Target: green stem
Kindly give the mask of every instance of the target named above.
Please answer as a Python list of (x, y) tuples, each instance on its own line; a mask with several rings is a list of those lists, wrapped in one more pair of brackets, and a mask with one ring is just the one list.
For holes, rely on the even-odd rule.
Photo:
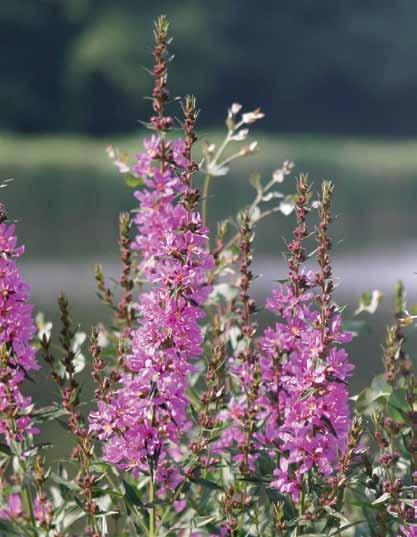
[[(303, 479), (302, 485), (300, 502), (299, 507), (299, 517), (301, 520), (304, 515), (305, 509), (305, 480)], [(297, 537), (303, 534), (304, 533), (302, 525), (298, 525), (297, 530)]]
[(156, 537), (156, 515), (154, 502), (155, 500), (155, 478), (154, 473), (152, 468), (151, 473), (151, 478), (149, 484), (149, 503), (151, 504), (149, 516), (149, 537)]
[[(170, 505), (174, 503), (180, 495), (184, 487), (188, 481), (188, 477), (185, 476), (175, 492), (173, 497), (171, 500)], [(160, 522), (161, 527), (167, 516), (169, 512), (170, 507), (169, 505), (162, 514)], [(198, 456), (194, 455), (195, 460), (191, 459), (191, 467), (195, 467), (198, 460)], [(207, 478), (207, 473), (208, 471), (206, 466), (203, 471), (203, 478)], [(211, 459), (210, 458), (210, 452), (211, 445), (210, 443), (207, 453), (207, 460)], [(217, 415), (219, 403), (217, 399), (215, 411)], [(200, 434), (198, 444), (201, 439), (203, 434), (203, 430), (200, 430)], [(213, 432), (211, 432), (209, 438), (212, 439), (213, 437)]]
[(37, 536), (39, 535), (38, 530), (36, 526), (36, 520), (34, 514), (32, 500), (29, 488), (27, 485), (24, 485), (22, 489), (22, 499), (24, 504), (27, 508), (29, 512), (31, 523), (33, 527), (34, 535)]
[(256, 533), (257, 537), (260, 537), (261, 535), (260, 531), (259, 516), (259, 502), (256, 502), (255, 505), (255, 521)]

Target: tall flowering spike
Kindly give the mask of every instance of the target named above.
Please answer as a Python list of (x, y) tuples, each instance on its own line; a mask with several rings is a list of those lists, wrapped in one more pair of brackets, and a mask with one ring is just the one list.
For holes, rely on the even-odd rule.
[(253, 232), (249, 212), (244, 212), (241, 217), (240, 236), (240, 272), (239, 293), (240, 303), (236, 309), (238, 326), (240, 331), (240, 340), (234, 356), (230, 361), (230, 366), (229, 370), (233, 378), (237, 381), (238, 393), (232, 397), (223, 416), (231, 421), (231, 427), (224, 430), (219, 446), (223, 448), (237, 447), (237, 455), (233, 458), (238, 462), (241, 474), (247, 474), (253, 471), (256, 457), (255, 451), (254, 434), (256, 423), (256, 408), (259, 391), (259, 372), (258, 355), (255, 342), (257, 330), (257, 325), (253, 320), (253, 315), (256, 310), (255, 302), (250, 296), (250, 287), (253, 277), (251, 269)]
[(306, 279), (305, 274), (301, 271), (302, 265), (305, 260), (305, 251), (303, 245), (303, 241), (308, 237), (308, 232), (306, 218), (310, 210), (308, 205), (311, 194), (307, 175), (301, 175), (297, 181), (297, 195), (295, 209), (297, 221), (297, 225), (293, 233), (294, 238), (288, 246), (289, 256), (288, 260), (289, 272), (289, 279), (295, 296), (299, 296), (306, 287)]
[(350, 341), (351, 335), (342, 330), (340, 317), (331, 301), (332, 284), (329, 252), (330, 240), (327, 234), (327, 228), (330, 221), (330, 204), (331, 188), (328, 183), (324, 183), (319, 204), (320, 223), (316, 229), (318, 272), (306, 272), (303, 267), (305, 257), (302, 242), (308, 235), (306, 216), (308, 209), (309, 188), (306, 178), (302, 177), (298, 182), (296, 207), (297, 225), (294, 234), (294, 239), (289, 245), (289, 282), (274, 291), (272, 296), (267, 302), (267, 308), (281, 317), (275, 325), (266, 329), (260, 343), (261, 350), (260, 367), (262, 382), (262, 390), (259, 402), (262, 410), (259, 418), (265, 422), (264, 428), (257, 433), (258, 444), (273, 453), (279, 453), (279, 464), (275, 471), (272, 485), (282, 492), (291, 494), (294, 501), (298, 501), (304, 485), (304, 475), (312, 469), (323, 476), (331, 476), (338, 468), (338, 451), (345, 451), (350, 422), (348, 403), (347, 379), (353, 368), (349, 362), (347, 352), (339, 345)]
[(406, 351), (406, 337), (403, 330), (403, 318), (407, 316), (407, 309), (406, 292), (402, 281), (397, 281), (395, 288), (395, 325), (387, 327), (386, 337), (384, 349), (384, 362), (386, 379), (389, 384), (396, 386), (403, 380), (410, 377), (412, 370), (412, 363), (410, 358)]
[(105, 456), (107, 460), (136, 474), (143, 473), (156, 477), (162, 488), (174, 488), (179, 478), (178, 471), (169, 461), (178, 452), (181, 435), (189, 428), (186, 392), (193, 359), (202, 355), (202, 332), (198, 324), (203, 315), (203, 305), (210, 291), (206, 273), (214, 267), (213, 259), (208, 252), (208, 230), (203, 226), (197, 208), (199, 193), (192, 186), (192, 177), (198, 167), (191, 158), (191, 150), (195, 141), (194, 126), (197, 115), (194, 98), (187, 98), (184, 105), (184, 139), (170, 141), (167, 136), (173, 121), (165, 115), (164, 108), (169, 95), (166, 86), (167, 41), (166, 24), (160, 21), (156, 27), (155, 67), (154, 72), (156, 81), (153, 93), (153, 107), (156, 114), (150, 121), (156, 134), (144, 140), (144, 151), (136, 156), (135, 172), (144, 178), (145, 188), (134, 193), (139, 205), (135, 220), (138, 231), (133, 247), (139, 251), (141, 261), (140, 270), (150, 285), (148, 290), (141, 294), (137, 311), (138, 322), (131, 332), (131, 348), (124, 358), (126, 369), (116, 393), (107, 400), (100, 399), (98, 412), (91, 414), (91, 426), (105, 442)]
[(130, 245), (130, 236), (131, 222), (129, 213), (121, 213), (119, 217), (119, 240), (121, 264), (121, 269), (120, 284), (123, 290), (123, 294), (118, 306), (118, 318), (125, 323), (128, 330), (131, 326), (132, 322), (132, 305), (134, 284), (132, 274), (132, 259)]
[(320, 326), (321, 334), (322, 354), (325, 355), (327, 349), (327, 345), (332, 342), (332, 338), (329, 332), (329, 327), (332, 316), (335, 310), (335, 306), (332, 302), (332, 293), (334, 286), (332, 279), (332, 272), (329, 251), (331, 247), (331, 241), (328, 235), (328, 227), (331, 222), (330, 210), (332, 193), (334, 188), (331, 182), (327, 181), (322, 182), (321, 200), (318, 206), (320, 221), (316, 229), (316, 236), (317, 248), (316, 257), (319, 269), (316, 275), (316, 282), (319, 289), (319, 292), (316, 298), (320, 311)]
[(155, 47), (153, 53), (155, 64), (154, 62), (153, 73), (155, 81), (154, 88), (152, 94), (152, 106), (156, 115), (151, 118), (151, 126), (160, 133), (164, 133), (172, 129), (173, 119), (169, 116), (165, 116), (165, 108), (170, 96), (167, 85), (169, 57), (168, 47), (171, 41), (168, 33), (169, 29), (169, 23), (165, 16), (160, 16), (155, 23), (154, 31)]
[(31, 398), (22, 393), (21, 388), (26, 372), (39, 368), (35, 356), (35, 352), (30, 342), (35, 330), (32, 318), (32, 306), (28, 303), (30, 292), (29, 286), (20, 276), (15, 260), (23, 254), (24, 250), (23, 246), (18, 247), (15, 232), (15, 225), (5, 223), (6, 217), (5, 211), (1, 205), (0, 215), (0, 433), (4, 435), (9, 444), (11, 440), (22, 441), (26, 433), (34, 433), (38, 430), (33, 426), (31, 418), (32, 403)]

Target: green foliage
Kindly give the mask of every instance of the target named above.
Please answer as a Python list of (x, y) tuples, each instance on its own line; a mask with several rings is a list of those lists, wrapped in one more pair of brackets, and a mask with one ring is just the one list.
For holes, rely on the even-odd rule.
[(199, 95), (205, 109), (218, 110), (209, 117), (203, 113), (202, 122), (213, 122), (222, 118), (218, 102), (226, 103), (233, 97), (252, 105), (263, 102), (269, 115), (275, 118), (272, 125), (281, 129), (394, 133), (414, 132), (415, 91), (417, 76), (415, 53), (417, 42), (414, 24), (417, 13), (416, 5), (411, 2), (394, 3), (389, 0), (371, 0), (367, 2), (332, 3), (301, 0), (295, 3), (273, 0), (252, 4), (238, 0), (199, 2), (191, 0), (120, 0), (116, 2), (109, 0), (22, 0), (17, 2), (5, 0), (0, 7), (0, 30), (7, 53), (0, 61), (0, 105), (3, 110), (0, 127), (27, 131), (74, 130), (98, 134), (116, 130), (135, 129), (137, 119), (144, 119), (146, 105), (139, 96), (150, 93), (150, 82), (138, 75), (143, 65), (148, 67), (149, 27), (154, 17), (161, 12), (167, 13), (176, 32), (175, 50), (178, 68), (171, 80), (175, 95), (191, 92)]

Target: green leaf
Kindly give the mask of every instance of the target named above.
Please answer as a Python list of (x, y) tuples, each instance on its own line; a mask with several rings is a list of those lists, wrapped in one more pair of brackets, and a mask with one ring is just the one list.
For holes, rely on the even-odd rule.
[(409, 408), (406, 397), (407, 397), (407, 390), (403, 388), (393, 391), (389, 398), (388, 403), (388, 412), (390, 417), (397, 421), (402, 421), (408, 417), (408, 412)]
[(370, 387), (363, 389), (356, 397), (352, 398), (355, 402), (356, 411), (360, 414), (370, 415), (379, 410), (383, 410), (387, 403), (392, 392), (392, 387), (387, 382), (384, 373), (375, 377), (372, 382)]
[(134, 176), (131, 174), (125, 174), (125, 179), (127, 186), (129, 186), (131, 188), (136, 188), (140, 186), (143, 186), (144, 182), (145, 181), (141, 178), (138, 178)]
[(217, 516), (212, 516), (208, 515), (210, 516), (203, 516), (198, 518), (193, 521), (194, 527), (199, 528), (203, 527), (217, 520)]
[(191, 478), (190, 481), (194, 483), (213, 490), (224, 490), (221, 486), (214, 482), (200, 477), (195, 477), (197, 478)]
[(122, 484), (127, 502), (129, 504), (132, 506), (137, 507), (140, 511), (147, 525), (148, 522), (149, 514), (144, 504), (141, 499), (138, 489), (125, 480), (122, 480)]
[(378, 375), (372, 380), (371, 384), (371, 388), (377, 398), (383, 396), (388, 398), (392, 392), (392, 386), (387, 382), (384, 372), (383, 374)]
[(187, 390), (187, 396), (191, 404), (191, 410), (193, 415), (197, 421), (198, 424), (198, 412), (202, 407), (201, 400), (200, 400), (198, 392), (193, 387), (189, 387)]
[(19, 532), (13, 523), (6, 520), (0, 520), (0, 535), (13, 537), (14, 536), (18, 537), (22, 537), (22, 534), (20, 530)]
[(9, 456), (11, 456), (13, 454), (10, 448), (7, 444), (1, 443), (0, 444), (0, 452), (5, 454)]
[(51, 405), (34, 410), (32, 414), (35, 418), (35, 422), (44, 422), (56, 419), (65, 415), (69, 415), (67, 411), (55, 405)]
[(249, 180), (250, 184), (258, 191), (260, 191), (262, 190), (261, 179), (261, 175), (259, 172), (255, 172), (250, 175)]
[[(328, 534), (319, 532), (320, 533), (302, 533), (303, 537), (328, 537)], [(291, 535), (295, 537), (296, 537), (298, 533), (297, 530), (294, 530), (294, 531)]]
[(324, 506), (324, 508), (329, 514), (332, 517), (339, 520), (345, 524), (349, 524), (349, 521), (343, 514), (336, 511), (329, 506)]
[(78, 484), (74, 481), (69, 481), (58, 474), (54, 472), (51, 472), (50, 475), (51, 479), (56, 483), (60, 485), (61, 485), (69, 490), (78, 492), (81, 490)]
[(97, 461), (90, 464), (90, 469), (92, 472), (105, 474), (106, 473), (113, 468), (110, 464), (103, 461)]
[(372, 502), (372, 505), (376, 505), (387, 502), (391, 497), (391, 494), (387, 492), (383, 494), (378, 498)]
[(336, 529), (336, 530), (329, 534), (328, 533), (328, 537), (338, 536), (343, 532), (347, 530), (353, 528), (351, 527), (357, 526), (364, 523), (366, 521), (362, 520), (360, 520), (348, 524)]
[(25, 451), (25, 456), (28, 457), (34, 456), (36, 454), (40, 451), (43, 450), (53, 447), (53, 444), (49, 442), (42, 442), (44, 443), (34, 444), (32, 448)]

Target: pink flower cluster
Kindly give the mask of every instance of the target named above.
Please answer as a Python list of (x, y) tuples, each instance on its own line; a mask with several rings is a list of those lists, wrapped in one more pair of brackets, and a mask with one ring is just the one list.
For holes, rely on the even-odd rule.
[(417, 537), (417, 525), (412, 524), (414, 525), (401, 526), (400, 531), (399, 537)]
[[(14, 492), (9, 495), (7, 502), (7, 506), (0, 507), (0, 519), (11, 521), (18, 520), (24, 516), (23, 504), (20, 495)], [(35, 519), (40, 526), (42, 526), (50, 521), (52, 509), (52, 504), (48, 501), (41, 501), (39, 497), (37, 496), (34, 501), (33, 510), (33, 514)]]
[[(181, 436), (188, 427), (186, 390), (188, 386), (188, 377), (192, 369), (191, 360), (202, 354), (202, 331), (198, 324), (203, 315), (202, 307), (210, 291), (207, 281), (207, 271), (213, 268), (213, 260), (208, 251), (207, 229), (203, 226), (198, 212), (188, 212), (180, 201), (185, 188), (179, 175), (188, 163), (183, 154), (182, 140), (166, 143), (153, 136), (144, 142), (145, 151), (137, 156), (134, 172), (144, 178), (146, 188), (135, 193), (140, 205), (135, 219), (139, 232), (134, 245), (141, 255), (141, 271), (150, 285), (148, 290), (141, 295), (138, 307), (140, 318), (139, 325), (131, 334), (131, 351), (125, 358), (127, 373), (123, 375), (120, 387), (109, 403), (100, 402), (98, 411), (91, 416), (91, 426), (105, 442), (105, 458), (123, 469), (132, 470), (135, 474), (148, 471), (151, 458), (158, 475), (158, 480), (170, 488), (175, 486), (175, 473), (168, 463), (168, 450), (174, 457)], [(162, 143), (164, 152), (170, 154), (169, 163), (161, 163), (159, 156), (162, 151)]]
[(406, 525), (402, 525), (400, 528), (400, 532), (398, 536), (399, 537), (417, 537), (417, 524), (415, 523), (417, 520), (417, 500), (413, 501), (413, 506), (409, 508), (409, 511), (411, 511), (412, 519), (413, 517), (414, 522)]
[[(267, 302), (267, 308), (281, 317), (275, 326), (266, 329), (260, 343), (261, 396), (258, 402), (261, 409), (259, 417), (264, 424), (263, 429), (256, 434), (259, 446), (266, 448), (278, 462), (274, 474), (273, 486), (283, 493), (290, 493), (295, 501), (299, 499), (304, 475), (313, 469), (323, 476), (330, 476), (337, 467), (337, 450), (344, 451), (350, 423), (348, 400), (347, 380), (353, 368), (344, 349), (338, 345), (351, 341), (351, 334), (342, 330), (340, 316), (334, 313), (325, 329), (327, 341), (331, 341), (330, 345), (323, 345), (323, 329), (320, 325), (320, 312), (314, 306), (314, 283), (310, 283), (297, 297), (292, 284), (283, 285), (274, 291), (272, 296)], [(314, 282), (314, 275), (307, 275), (306, 281)]]
[(21, 498), (19, 494), (15, 493), (11, 493), (8, 498), (7, 506), (2, 506), (0, 509), (0, 519), (12, 521), (20, 518), (23, 514), (23, 508)]
[(30, 291), (28, 284), (21, 279), (15, 260), (23, 254), (24, 246), (17, 247), (17, 242), (14, 225), (0, 223), (0, 391), (0, 433), (5, 435), (6, 440), (9, 444), (11, 439), (21, 441), (26, 433), (36, 433), (37, 429), (33, 426), (30, 414), (32, 407), (31, 398), (22, 394), (21, 387), (27, 371), (35, 370), (39, 368), (35, 358), (35, 352), (30, 342), (35, 330), (32, 318), (32, 307), (28, 302)]

